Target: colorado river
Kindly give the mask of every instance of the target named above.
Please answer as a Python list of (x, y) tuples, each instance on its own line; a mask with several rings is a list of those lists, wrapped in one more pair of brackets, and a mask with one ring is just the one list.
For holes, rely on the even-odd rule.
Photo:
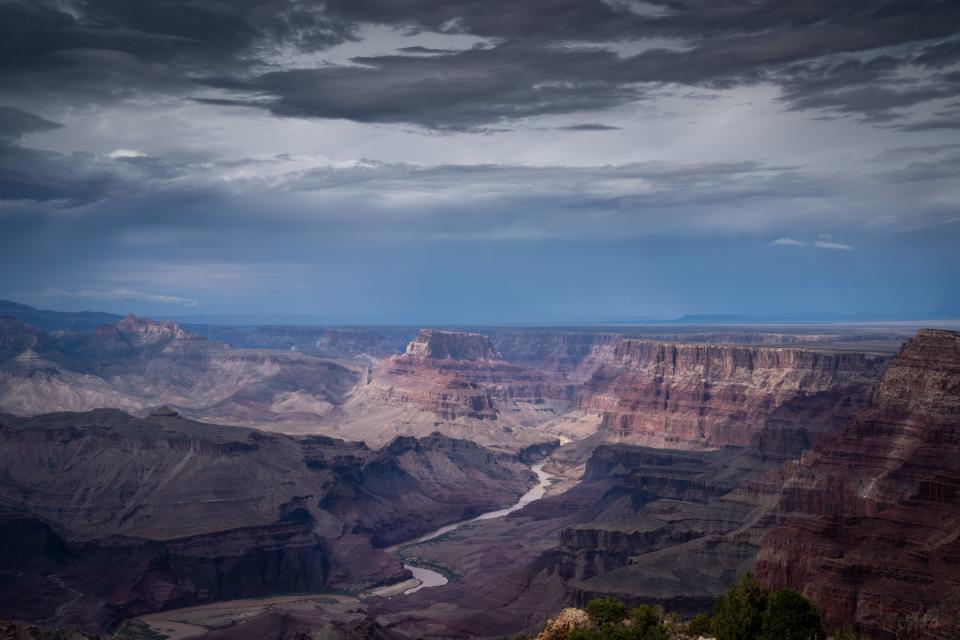
[[(538, 500), (544, 496), (548, 485), (553, 476), (543, 470), (544, 462), (531, 467), (537, 476), (538, 484), (522, 495), (515, 504), (507, 508), (484, 513), (473, 518), (444, 526), (422, 536), (414, 540), (405, 542), (385, 549), (389, 552), (396, 553), (400, 548), (425, 542), (455, 530), (464, 525), (475, 522), (500, 518), (520, 509), (532, 502)], [(421, 567), (404, 563), (404, 567), (409, 570), (420, 584), (402, 592), (405, 596), (424, 588), (441, 586), (447, 583), (447, 578), (441, 574), (426, 567)]]

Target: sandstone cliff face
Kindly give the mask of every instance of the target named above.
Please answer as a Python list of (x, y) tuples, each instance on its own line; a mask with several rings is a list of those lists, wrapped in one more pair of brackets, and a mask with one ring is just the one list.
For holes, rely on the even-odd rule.
[(489, 374), (490, 368), (486, 363), (476, 362), (438, 361), (423, 357), (406, 354), (388, 359), (374, 375), (373, 388), (387, 402), (398, 404), (412, 404), (440, 419), (451, 421), (463, 417), (481, 420), (497, 420), (497, 414), (492, 396), (475, 381), (471, 379), (471, 373)]
[(904, 345), (885, 373), (872, 406), (855, 417), (843, 431), (819, 445), (790, 470), (777, 505), (783, 524), (766, 536), (756, 564), (759, 580), (772, 587), (790, 586), (818, 601), (831, 627), (854, 623), (876, 637), (888, 638), (906, 616), (916, 616), (924, 638), (954, 638), (960, 633), (960, 462), (960, 333), (926, 330)]
[(913, 335), (899, 330), (872, 328), (850, 329), (796, 327), (792, 330), (779, 332), (750, 329), (737, 330), (729, 328), (677, 330), (678, 328), (651, 327), (641, 330), (635, 327), (618, 332), (604, 331), (525, 329), (481, 329), (505, 360), (526, 366), (579, 383), (586, 382), (601, 365), (612, 360), (614, 351), (619, 343), (628, 340), (638, 340), (657, 343), (710, 344), (813, 347), (836, 346), (864, 351), (876, 349), (894, 354), (901, 343)]
[(746, 445), (765, 427), (801, 429), (811, 434), (829, 433), (839, 428), (856, 410), (866, 406), (887, 358), (883, 355), (735, 345), (673, 344), (642, 340), (624, 340), (616, 344), (613, 353), (584, 386), (577, 399), (580, 409), (601, 414), (600, 429), (625, 441), (666, 447)]
[(339, 426), (343, 434), (379, 446), (395, 435), (425, 435), (435, 430), (458, 437), (465, 437), (484, 444), (525, 445), (550, 438), (525, 429), (555, 416), (567, 406), (571, 391), (568, 386), (554, 383), (548, 376), (531, 369), (502, 360), (485, 336), (472, 333), (430, 330), (422, 330), (402, 354), (388, 358), (371, 373), (370, 380), (345, 404)]
[(500, 359), (498, 354), (486, 336), (480, 334), (472, 333), (423, 329), (408, 345), (404, 355), (435, 359), (472, 360), (496, 360)]
[[(531, 483), (530, 471), (515, 457), (494, 454), (475, 445), (437, 436), (424, 440), (401, 440), (379, 453), (359, 444), (327, 438), (298, 439), (236, 427), (219, 426), (185, 420), (166, 409), (141, 420), (111, 409), (78, 414), (63, 413), (27, 418), (0, 415), (0, 574), (13, 578), (0, 581), (0, 616), (80, 623), (92, 628), (110, 627), (121, 618), (159, 609), (245, 596), (336, 589), (356, 590), (401, 579), (408, 575), (394, 556), (375, 550), (405, 534), (411, 537), (482, 510), (500, 508), (513, 502)], [(46, 604), (33, 612), (26, 603), (31, 593), (34, 601)]]

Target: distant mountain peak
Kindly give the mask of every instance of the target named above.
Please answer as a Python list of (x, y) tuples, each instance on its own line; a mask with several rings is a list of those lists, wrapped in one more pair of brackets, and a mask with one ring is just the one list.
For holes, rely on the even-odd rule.
[(103, 312), (84, 311), (80, 312), (65, 312), (41, 309), (6, 300), (0, 300), (0, 315), (9, 315), (25, 323), (44, 331), (50, 332), (59, 331), (93, 331), (99, 326), (105, 324), (111, 324), (121, 319), (119, 315)]

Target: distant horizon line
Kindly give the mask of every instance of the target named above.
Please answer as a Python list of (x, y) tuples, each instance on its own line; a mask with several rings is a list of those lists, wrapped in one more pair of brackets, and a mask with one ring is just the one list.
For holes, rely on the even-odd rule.
[[(918, 326), (931, 323), (960, 324), (960, 316), (944, 314), (914, 315), (901, 314), (887, 315), (866, 312), (850, 313), (741, 314), (721, 313), (689, 313), (676, 317), (630, 316), (564, 317), (544, 318), (533, 320), (446, 320), (419, 319), (402, 315), (338, 314), (294, 313), (238, 313), (182, 314), (157, 312), (135, 313), (129, 315), (160, 320), (170, 320), (186, 325), (254, 326), (354, 326), (467, 328), (472, 327), (628, 327), (633, 326), (654, 327), (658, 326), (711, 327), (818, 325)], [(10, 306), (21, 307), (40, 313), (79, 315), (100, 315), (121, 318), (128, 314), (99, 310), (64, 311), (56, 309), (40, 308), (6, 299), (0, 299), (0, 316), (9, 312)]]

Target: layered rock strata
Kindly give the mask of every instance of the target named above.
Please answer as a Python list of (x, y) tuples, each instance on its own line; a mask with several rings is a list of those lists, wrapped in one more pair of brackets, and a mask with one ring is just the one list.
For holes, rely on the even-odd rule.
[(853, 624), (874, 637), (892, 638), (899, 625), (913, 624), (922, 638), (956, 637), (960, 631), (960, 477), (960, 333), (926, 329), (905, 344), (884, 375), (872, 406), (855, 417), (844, 430), (804, 456), (787, 477), (777, 507), (783, 524), (766, 536), (757, 563), (758, 578), (769, 587), (795, 587), (818, 602), (830, 627)]
[[(432, 330), (422, 330), (402, 354), (390, 357), (372, 372), (369, 380), (344, 407), (344, 414), (340, 424), (343, 434), (378, 445), (386, 438), (398, 434), (423, 435), (434, 430), (475, 440), (484, 444), (506, 444), (522, 446), (548, 438), (525, 429), (554, 417), (565, 408), (573, 391), (569, 386), (555, 383), (545, 374), (502, 360), (486, 336), (472, 333)], [(385, 422), (396, 432), (382, 429)]]
[(585, 412), (600, 414), (599, 428), (614, 438), (638, 444), (672, 447), (721, 447), (726, 445), (747, 446), (763, 428), (802, 430), (810, 434), (823, 434), (836, 430), (859, 409), (866, 406), (888, 357), (876, 354), (732, 345), (673, 344), (642, 340), (623, 340), (616, 344), (612, 355), (600, 366), (578, 395), (577, 406)]
[[(458, 585), (444, 590), (442, 607), (411, 601), (407, 613), (395, 612), (395, 604), (383, 605), (385, 619), (403, 628), (407, 620), (430, 620), (454, 637), (469, 637), (471, 627), (492, 608), (496, 609), (491, 636), (516, 632), (570, 604), (583, 604), (595, 597), (614, 596), (630, 604), (653, 603), (690, 615), (707, 611), (741, 573), (752, 568), (764, 535), (779, 522), (777, 504), (789, 469), (782, 462), (796, 458), (840, 425), (851, 408), (869, 398), (887, 358), (873, 354), (814, 352), (776, 348), (661, 345), (659, 363), (670, 362), (660, 389), (691, 381), (714, 380), (713, 387), (738, 388), (740, 412), (708, 395), (695, 396), (696, 406), (720, 413), (728, 425), (736, 421), (745, 432), (731, 444), (653, 441), (658, 447), (603, 443), (610, 436), (602, 432), (561, 449), (552, 458), (562, 465), (575, 464), (578, 454), (587, 456), (581, 481), (565, 492), (544, 498), (500, 522), (471, 528), (438, 543), (417, 547), (413, 552), (461, 576)], [(632, 389), (643, 375), (655, 386), (658, 371), (641, 365), (646, 355), (626, 340), (618, 343), (616, 375), (630, 376)], [(828, 394), (833, 383), (839, 384), (840, 394), (806, 412), (800, 411), (807, 397), (798, 387)], [(682, 366), (681, 352), (689, 347), (693, 353), (713, 351), (691, 364)], [(667, 347), (676, 347), (677, 366), (666, 356)], [(640, 401), (629, 408), (640, 412), (647, 409)]]

